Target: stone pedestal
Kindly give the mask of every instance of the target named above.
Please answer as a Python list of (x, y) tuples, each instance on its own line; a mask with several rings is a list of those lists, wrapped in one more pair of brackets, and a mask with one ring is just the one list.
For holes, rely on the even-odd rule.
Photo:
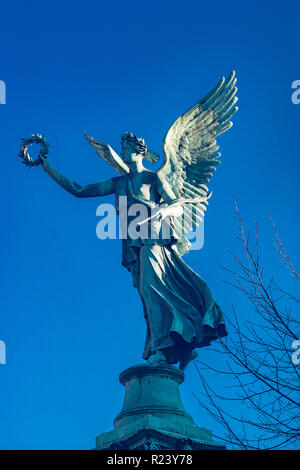
[(124, 403), (121, 411), (114, 420), (114, 430), (99, 435), (96, 439), (96, 449), (103, 450), (134, 450), (143, 449), (152, 450), (157, 449), (164, 450), (216, 449), (225, 449), (222, 445), (213, 442), (211, 431), (194, 425), (192, 417), (185, 410), (180, 396), (179, 385), (184, 381), (184, 374), (181, 370), (169, 365), (152, 366), (145, 364), (140, 364), (129, 368), (120, 374), (120, 383), (126, 387)]

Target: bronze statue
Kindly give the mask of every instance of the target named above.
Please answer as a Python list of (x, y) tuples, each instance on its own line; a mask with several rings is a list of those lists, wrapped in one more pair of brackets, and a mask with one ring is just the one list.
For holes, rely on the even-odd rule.
[[(164, 161), (159, 171), (150, 171), (143, 166), (144, 157), (153, 163), (160, 157), (147, 149), (145, 141), (129, 132), (122, 136), (121, 158), (108, 144), (104, 144), (86, 136), (89, 142), (96, 150), (98, 155), (110, 164), (121, 175), (102, 182), (82, 186), (63, 176), (51, 166), (46, 152), (39, 157), (45, 171), (61, 186), (76, 197), (98, 197), (115, 193), (117, 202), (120, 196), (127, 196), (128, 206), (137, 203), (143, 204), (149, 208), (161, 203), (156, 219), (161, 224), (158, 237), (140, 237), (136, 239), (129, 237), (123, 239), (122, 264), (131, 272), (134, 285), (137, 289), (142, 300), (147, 328), (146, 342), (143, 357), (151, 364), (165, 363), (172, 364), (179, 362), (182, 370), (196, 355), (195, 348), (209, 345), (211, 341), (227, 335), (223, 314), (205, 282), (181, 258), (188, 251), (189, 245), (185, 233), (193, 228), (204, 215), (209, 195), (207, 184), (215, 168), (219, 163), (217, 150), (216, 137), (231, 127), (230, 119), (237, 110), (234, 105), (237, 100), (235, 74), (233, 71), (225, 81), (224, 77), (212, 91), (176, 120), (167, 133), (163, 141)], [(162, 222), (168, 218), (170, 230), (167, 237), (162, 236)], [(23, 144), (23, 157), (30, 161), (27, 151), (27, 146)], [(185, 225), (183, 234), (180, 218), (183, 211)], [(151, 225), (152, 216), (145, 222)]]

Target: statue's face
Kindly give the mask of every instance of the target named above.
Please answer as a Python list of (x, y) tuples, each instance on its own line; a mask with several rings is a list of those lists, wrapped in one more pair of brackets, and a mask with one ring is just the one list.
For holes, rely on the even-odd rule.
[(143, 155), (141, 155), (139, 146), (135, 144), (135, 143), (128, 140), (124, 140), (122, 141), (121, 152), (121, 156), (123, 157), (123, 161), (128, 164), (133, 163), (137, 161), (142, 158), (143, 158)]

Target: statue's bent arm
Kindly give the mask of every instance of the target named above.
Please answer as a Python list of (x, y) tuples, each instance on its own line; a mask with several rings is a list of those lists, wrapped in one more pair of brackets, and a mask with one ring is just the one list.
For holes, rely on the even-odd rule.
[(163, 202), (170, 203), (176, 199), (176, 196), (173, 191), (170, 185), (165, 179), (160, 177), (157, 175), (156, 189), (162, 198)]
[(93, 184), (86, 185), (82, 186), (75, 182), (62, 175), (56, 170), (51, 166), (48, 159), (43, 159), (43, 167), (45, 170), (60, 186), (73, 195), (77, 197), (97, 197), (106, 195), (111, 194), (115, 192), (115, 182), (117, 178), (112, 178), (102, 182)]

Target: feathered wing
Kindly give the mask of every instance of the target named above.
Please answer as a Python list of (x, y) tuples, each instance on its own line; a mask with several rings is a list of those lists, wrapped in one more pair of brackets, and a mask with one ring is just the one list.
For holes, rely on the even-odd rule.
[(223, 77), (213, 90), (177, 119), (167, 133), (163, 141), (164, 162), (158, 173), (160, 178), (166, 179), (177, 197), (187, 199), (204, 197), (202, 202), (185, 206), (184, 217), (184, 233), (188, 232), (202, 220), (208, 203), (205, 199), (209, 197), (207, 184), (220, 161), (218, 159), (221, 154), (217, 152), (218, 148), (215, 138), (233, 126), (230, 120), (238, 108), (234, 106), (237, 100), (235, 96), (237, 91), (235, 74), (233, 70), (227, 79)]
[(98, 156), (102, 158), (107, 162), (119, 173), (124, 175), (129, 173), (129, 169), (120, 156), (107, 144), (99, 142), (95, 140), (91, 137), (89, 137), (84, 133), (86, 140), (96, 149)]

